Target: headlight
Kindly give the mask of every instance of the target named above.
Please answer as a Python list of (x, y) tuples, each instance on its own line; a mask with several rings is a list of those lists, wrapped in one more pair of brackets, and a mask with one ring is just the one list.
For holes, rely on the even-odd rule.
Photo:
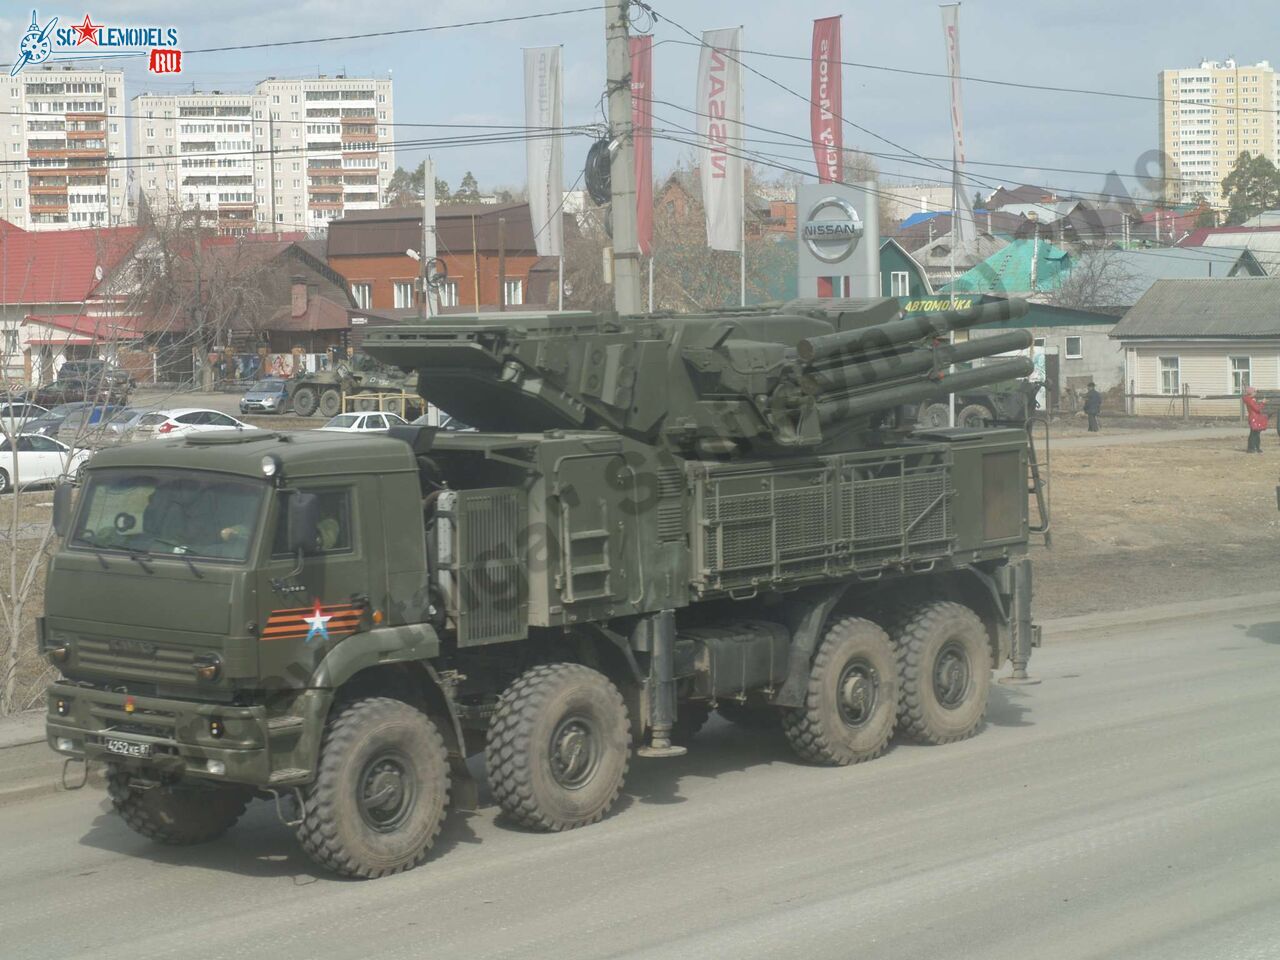
[(264, 456), (261, 461), (261, 467), (263, 475), (268, 478), (276, 477), (279, 474), (281, 465), (280, 460), (274, 455), (269, 454)]

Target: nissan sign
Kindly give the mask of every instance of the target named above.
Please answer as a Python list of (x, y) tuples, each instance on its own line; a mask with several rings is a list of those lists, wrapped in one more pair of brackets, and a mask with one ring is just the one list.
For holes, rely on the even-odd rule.
[(811, 209), (807, 219), (801, 226), (801, 236), (812, 256), (825, 263), (838, 263), (848, 258), (856, 248), (864, 232), (863, 223), (855, 207), (845, 199), (833, 195), (818, 200)]

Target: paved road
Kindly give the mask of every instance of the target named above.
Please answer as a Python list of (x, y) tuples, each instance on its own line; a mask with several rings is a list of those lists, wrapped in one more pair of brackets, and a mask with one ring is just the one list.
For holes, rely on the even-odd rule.
[(709, 958), (1124, 958), (1130, 960), (1280, 957), (1280, 614), (1279, 610), (1249, 621), (1186, 622), (1052, 638), (1033, 663), (1042, 686), (997, 689), (987, 729), (975, 740), (938, 749), (900, 745), (871, 765), (835, 770), (800, 767), (775, 736), (760, 742), (718, 720), (697, 740), (697, 751), (678, 761), (636, 761), (623, 808), (601, 825), (555, 837), (523, 833), (497, 823), (492, 808), (450, 822), (435, 860), (416, 872), (372, 883), (341, 882), (314, 873), (264, 803), (222, 842), (192, 850), (160, 849), (130, 834), (91, 791), (0, 808), (0, 953), (8, 960), (51, 958), (259, 957), (328, 958)]

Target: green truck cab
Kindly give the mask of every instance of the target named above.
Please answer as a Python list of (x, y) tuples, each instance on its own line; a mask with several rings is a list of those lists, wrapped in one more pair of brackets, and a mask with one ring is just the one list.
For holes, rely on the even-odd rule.
[[(1023, 676), (1032, 647), (1026, 433), (1016, 429), (895, 431), (863, 389), (796, 402), (807, 350), (834, 351), (851, 318), (765, 315), (620, 322), (615, 318), (512, 318), (504, 329), (480, 319), (371, 331), (367, 349), (418, 374), (423, 397), (480, 428), (463, 434), (409, 426), (382, 436), (287, 433), (200, 434), (103, 450), (92, 461), (77, 499), (60, 487), (54, 508), (59, 544), (49, 566), (40, 648), (63, 675), (48, 691), (48, 743), (70, 759), (105, 764), (111, 802), (134, 830), (166, 843), (199, 843), (226, 831), (254, 797), (273, 797), (308, 853), (325, 868), (350, 876), (381, 877), (424, 861), (450, 807), (474, 808), (477, 795), (465, 759), (483, 750), (490, 792), (513, 821), (551, 832), (599, 821), (618, 799), (631, 758), (679, 756), (714, 709), (735, 722), (780, 725), (800, 759), (833, 766), (874, 759), (896, 732), (937, 744), (970, 736), (982, 725), (992, 668), (1008, 660)], [(878, 387), (904, 410), (924, 397), (894, 372)], [(783, 365), (752, 364), (779, 354)]]

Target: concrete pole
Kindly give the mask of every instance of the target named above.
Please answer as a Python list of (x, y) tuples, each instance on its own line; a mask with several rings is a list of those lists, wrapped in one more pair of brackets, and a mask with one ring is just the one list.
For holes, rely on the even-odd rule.
[(436, 202), (434, 194), (434, 162), (429, 156), (424, 162), (424, 201), (422, 255), (423, 273), (423, 303), (424, 319), (439, 315), (439, 305), (436, 291), (427, 283), (429, 264), (437, 257), (436, 214)]
[(618, 145), (611, 157), (611, 205), (613, 229), (615, 308), (620, 315), (641, 313), (640, 253), (637, 234), (635, 173), (630, 80), (630, 58), (627, 17), (628, 0), (606, 0), (605, 12), (608, 112), (610, 136)]

